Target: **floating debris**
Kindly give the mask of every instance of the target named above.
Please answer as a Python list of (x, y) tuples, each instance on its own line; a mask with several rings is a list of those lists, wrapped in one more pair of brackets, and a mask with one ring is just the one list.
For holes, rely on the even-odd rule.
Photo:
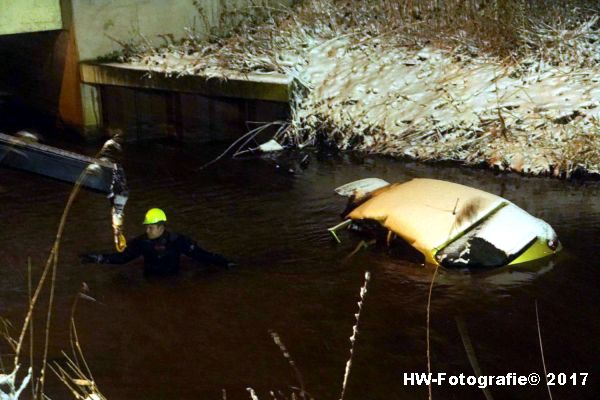
[(271, 152), (275, 152), (280, 151), (284, 149), (285, 148), (278, 143), (278, 142), (273, 139), (269, 140), (269, 141), (258, 146), (258, 149), (262, 152), (266, 152), (264, 153)]

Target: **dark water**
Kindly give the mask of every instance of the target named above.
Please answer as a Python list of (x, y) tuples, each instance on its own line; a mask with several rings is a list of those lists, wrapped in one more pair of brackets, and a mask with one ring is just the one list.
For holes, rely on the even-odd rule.
[[(70, 213), (60, 252), (49, 358), (62, 363), (61, 349), (69, 350), (68, 328), (72, 301), (83, 281), (97, 302), (80, 301), (75, 321), (87, 362), (107, 399), (220, 399), (224, 388), (228, 399), (249, 399), (246, 387), (253, 387), (261, 399), (270, 399), (269, 391), (280, 391), (290, 398), (290, 387), (300, 384), (268, 331), (277, 331), (299, 368), (306, 390), (318, 399), (339, 399), (360, 287), (366, 270), (371, 273), (345, 399), (427, 399), (427, 386), (404, 386), (404, 372), (426, 372), (426, 306), (433, 268), (424, 266), (407, 250), (366, 249), (346, 260), (360, 239), (344, 232), (341, 244), (335, 244), (325, 229), (338, 223), (345, 200), (334, 195), (332, 188), (366, 176), (400, 182), (415, 177), (440, 178), (474, 186), (506, 197), (553, 226), (564, 244), (565, 252), (553, 262), (525, 270), (512, 269), (472, 274), (439, 270), (431, 301), (431, 371), (473, 375), (457, 323), (461, 320), (483, 374), (492, 375), (543, 373), (534, 305), (537, 300), (547, 370), (556, 373), (589, 373), (586, 386), (553, 386), (552, 393), (556, 399), (599, 399), (599, 351), (598, 284), (600, 277), (600, 182), (568, 182), (444, 166), (427, 166), (381, 158), (328, 157), (320, 159), (313, 153), (307, 170), (298, 169), (299, 154), (291, 154), (279, 169), (272, 159), (224, 160), (198, 173), (195, 168), (218, 154), (220, 148), (150, 144), (125, 148), (124, 163), (132, 193), (127, 208), (126, 230), (131, 236), (140, 233), (143, 214), (151, 206), (165, 209), (172, 229), (196, 237), (204, 247), (236, 260), (241, 265), (236, 270), (217, 272), (201, 268), (187, 259), (179, 276), (166, 279), (144, 279), (139, 260), (125, 266), (80, 266), (77, 253), (112, 248), (108, 201), (101, 195), (83, 190)], [(53, 241), (61, 213), (71, 185), (13, 170), (0, 169), (0, 270), (0, 314), (20, 326), (27, 301), (27, 261), (30, 256), (35, 277), (39, 277)], [(494, 399), (548, 399), (546, 387), (490, 387)], [(433, 386), (433, 399), (485, 399), (480, 388)], [(54, 399), (70, 398), (59, 381), (50, 377), (45, 391)], [(42, 312), (36, 314), (36, 346), (41, 353)], [(2, 348), (4, 363), (10, 363), (7, 347)]]

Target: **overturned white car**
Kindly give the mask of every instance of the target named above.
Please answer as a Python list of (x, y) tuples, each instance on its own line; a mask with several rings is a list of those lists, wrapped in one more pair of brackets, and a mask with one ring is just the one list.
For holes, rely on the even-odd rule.
[(450, 182), (431, 179), (416, 179), (403, 183), (391, 184), (378, 178), (368, 178), (339, 187), (334, 191), (351, 199), (346, 214), (347, 221), (329, 230), (337, 239), (336, 230), (351, 223), (359, 224), (365, 221), (375, 221), (382, 227), (388, 230), (388, 235), (398, 235), (423, 254), (427, 262), (445, 267), (488, 268), (518, 264), (543, 258), (560, 251), (560, 244), (555, 232), (549, 224), (531, 215), (504, 198), (481, 190)]

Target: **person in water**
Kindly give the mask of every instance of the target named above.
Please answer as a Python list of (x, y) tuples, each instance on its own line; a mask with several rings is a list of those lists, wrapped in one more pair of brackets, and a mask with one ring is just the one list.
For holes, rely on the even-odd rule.
[(125, 264), (140, 256), (144, 257), (144, 273), (154, 275), (169, 275), (177, 273), (179, 269), (180, 254), (184, 254), (189, 257), (204, 264), (211, 264), (226, 268), (233, 268), (236, 264), (217, 254), (209, 252), (203, 249), (194, 241), (186, 236), (167, 231), (166, 226), (167, 218), (163, 210), (154, 207), (146, 213), (144, 222), (146, 233), (128, 241), (125, 251), (105, 254), (97, 253), (92, 253), (80, 255), (81, 263), (112, 264)]

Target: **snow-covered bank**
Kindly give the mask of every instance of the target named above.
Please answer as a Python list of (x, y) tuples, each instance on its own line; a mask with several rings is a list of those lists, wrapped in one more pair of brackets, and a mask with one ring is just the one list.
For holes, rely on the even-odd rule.
[[(492, 57), (480, 56), (466, 49), (446, 50), (433, 49), (385, 48), (378, 42), (354, 48), (346, 39), (337, 39), (313, 49), (307, 56), (308, 63), (299, 73), (300, 80), (311, 88), (297, 104), (293, 130), (288, 135), (291, 140), (314, 141), (320, 133), (343, 149), (354, 149), (377, 153), (406, 156), (422, 160), (455, 160), (470, 164), (486, 163), (497, 168), (536, 174), (570, 175), (576, 168), (592, 173), (600, 173), (600, 62), (581, 65), (551, 63), (541, 58), (533, 58), (516, 63), (507, 63)], [(600, 47), (590, 56), (600, 61)]]
[[(435, 2), (415, 2), (420, 8), (382, 1), (348, 2), (313, 0), (294, 10), (283, 10), (268, 6), (261, 8), (264, 25), (258, 27), (249, 20), (241, 23), (238, 35), (200, 44), (192, 35), (178, 43), (136, 53), (124, 59), (128, 63), (173, 75), (195, 74), (226, 77), (224, 70), (282, 72), (295, 79), (291, 124), (285, 135), (287, 142), (305, 146), (324, 139), (340, 148), (409, 157), (421, 160), (454, 160), (469, 164), (485, 163), (493, 167), (528, 173), (569, 177), (575, 170), (600, 174), (600, 26), (597, 9), (574, 9), (575, 21), (567, 15), (554, 25), (533, 21), (518, 1), (513, 4), (515, 31), (498, 36), (498, 47), (505, 46), (501, 41), (507, 38), (515, 41), (513, 52), (494, 52), (494, 33), (504, 25), (502, 9), (484, 9), (485, 2), (472, 2), (471, 18), (458, 13), (465, 6), (452, 2), (454, 15), (442, 16)], [(472, 18), (497, 24), (497, 30), (469, 32), (452, 26), (456, 21), (467, 24)], [(424, 25), (428, 15), (434, 16), (441, 30), (433, 33), (433, 24)]]

